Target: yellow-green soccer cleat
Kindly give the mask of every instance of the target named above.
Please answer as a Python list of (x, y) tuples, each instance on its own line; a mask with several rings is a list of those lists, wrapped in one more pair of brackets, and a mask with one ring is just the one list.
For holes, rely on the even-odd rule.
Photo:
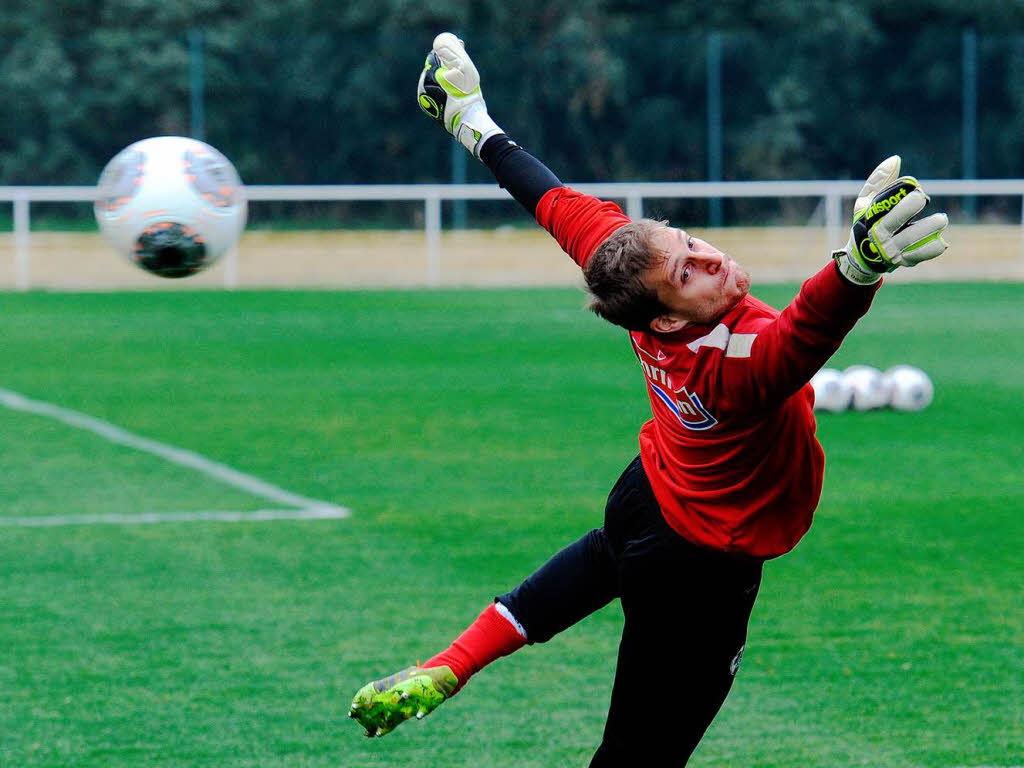
[(459, 682), (449, 666), (432, 668), (410, 667), (386, 678), (369, 683), (358, 691), (351, 704), (349, 716), (357, 720), (366, 730), (366, 737), (382, 737), (410, 718), (422, 719), (454, 694)]

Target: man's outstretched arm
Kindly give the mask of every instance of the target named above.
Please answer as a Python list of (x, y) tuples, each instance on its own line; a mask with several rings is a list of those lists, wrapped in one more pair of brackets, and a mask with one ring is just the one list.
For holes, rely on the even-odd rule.
[(499, 183), (553, 236), (576, 263), (585, 268), (596, 249), (607, 237), (630, 220), (617, 205), (579, 192), (563, 185), (553, 172), (509, 138), (489, 115), (480, 87), (479, 73), (461, 41), (452, 33), (442, 33), (435, 38), (432, 50), (428, 55), (418, 85), (418, 102), (425, 113), (442, 124), (449, 133), (490, 169)]
[(917, 219), (929, 201), (916, 178), (901, 175), (901, 159), (894, 155), (878, 165), (864, 185), (854, 205), (854, 217), (848, 245), (833, 253), (834, 262), (806, 281), (797, 296), (778, 318), (759, 327), (756, 334), (745, 334), (746, 344), (742, 354), (737, 352), (726, 361), (736, 369), (730, 394), (734, 402), (760, 407), (780, 402), (801, 388), (837, 350), (847, 334), (868, 310), (883, 274), (901, 267), (910, 267), (941, 255), (948, 246), (942, 236), (949, 222), (944, 212)]

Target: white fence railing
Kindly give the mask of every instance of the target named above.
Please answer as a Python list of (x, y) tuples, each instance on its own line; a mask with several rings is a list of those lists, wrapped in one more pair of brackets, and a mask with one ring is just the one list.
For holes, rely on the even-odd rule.
[[(859, 192), (861, 181), (829, 181), (674, 182), (572, 184), (575, 189), (604, 198), (625, 202), (626, 213), (633, 218), (644, 216), (644, 199), (721, 198), (822, 198), (827, 242), (835, 245), (845, 239), (842, 203)], [(438, 285), (441, 277), (441, 201), (509, 199), (506, 191), (492, 184), (399, 185), (250, 185), (245, 188), (250, 201), (403, 201), (422, 202), (424, 210), (425, 249), (427, 284)], [(0, 202), (13, 202), (14, 284), (19, 291), (31, 288), (29, 235), (31, 226), (30, 204), (34, 202), (92, 202), (97, 188), (91, 186), (0, 186)], [(926, 180), (921, 183), (934, 196), (1021, 196), (1021, 245), (1024, 250), (1024, 179), (999, 180)], [(237, 278), (237, 263), (228, 263), (224, 280), (228, 288)]]

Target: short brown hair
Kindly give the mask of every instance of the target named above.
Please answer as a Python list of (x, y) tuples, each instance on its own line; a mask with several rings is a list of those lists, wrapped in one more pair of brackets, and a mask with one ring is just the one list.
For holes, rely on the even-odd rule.
[(644, 282), (644, 273), (660, 261), (659, 250), (653, 239), (654, 233), (663, 228), (668, 222), (641, 218), (618, 229), (598, 247), (585, 269), (584, 276), (591, 297), (587, 307), (601, 317), (628, 330), (649, 331), (651, 320), (670, 311), (658, 298), (657, 293)]

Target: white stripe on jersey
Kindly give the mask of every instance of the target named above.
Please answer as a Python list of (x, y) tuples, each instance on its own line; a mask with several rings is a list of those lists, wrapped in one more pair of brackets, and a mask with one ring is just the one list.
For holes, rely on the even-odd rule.
[(697, 353), (701, 347), (710, 347), (724, 350), (726, 357), (741, 358), (750, 357), (752, 344), (758, 334), (733, 334), (725, 325), (720, 322), (710, 333), (691, 342), (687, 346), (692, 352)]
[(726, 349), (726, 357), (741, 358), (745, 358), (750, 357), (752, 345), (758, 334), (736, 334), (732, 334)]
[(730, 336), (730, 331), (725, 325), (720, 323), (708, 334), (689, 343), (687, 347), (694, 353), (698, 352), (700, 347), (705, 346), (725, 350), (728, 344)]

